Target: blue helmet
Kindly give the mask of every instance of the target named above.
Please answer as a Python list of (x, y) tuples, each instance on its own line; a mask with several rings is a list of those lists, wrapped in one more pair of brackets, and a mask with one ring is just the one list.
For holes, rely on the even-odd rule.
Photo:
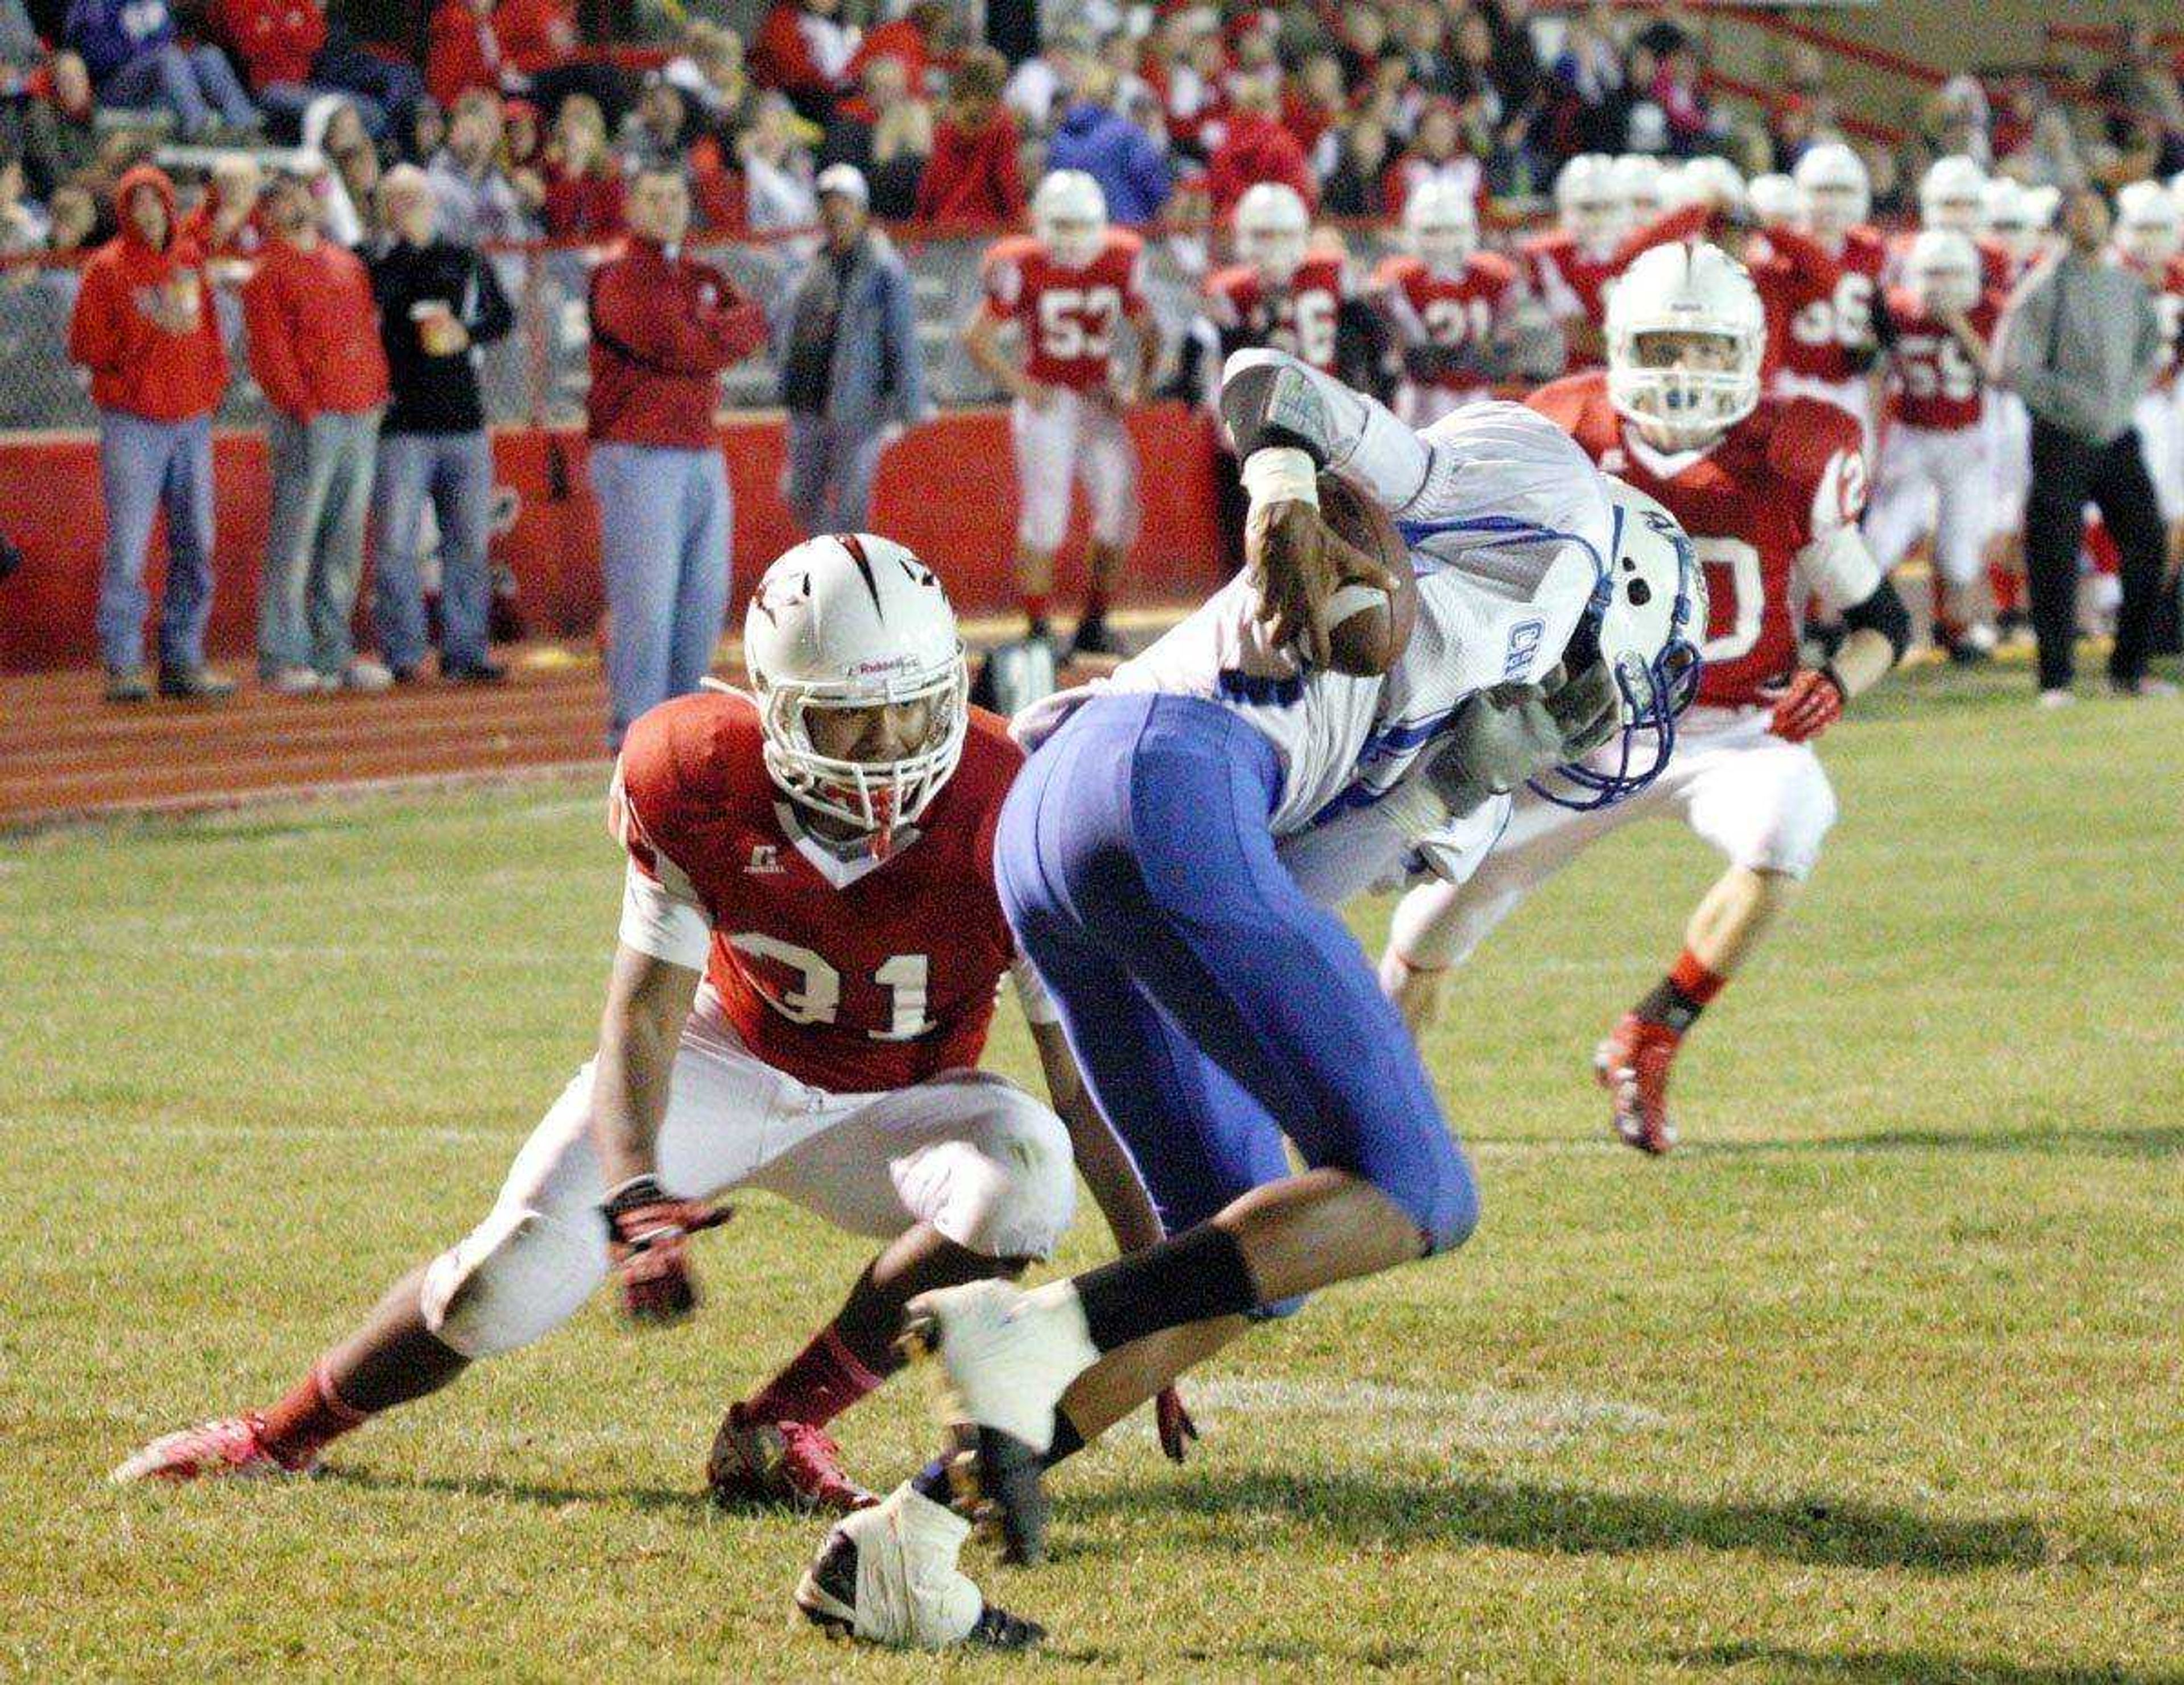
[(1616, 725), (1607, 742), (1583, 759), (1562, 765), (1529, 782), (1535, 792), (1564, 807), (1584, 810), (1610, 805), (1646, 788), (1666, 765), (1674, 750), (1677, 722), (1696, 694), (1708, 613), (1708, 591), (1691, 542), (1676, 519), (1657, 500), (1611, 476), (1603, 476), (1613, 514), (1608, 565), (1563, 659), (1573, 675), (1600, 662), (1607, 667), (1617, 697)]

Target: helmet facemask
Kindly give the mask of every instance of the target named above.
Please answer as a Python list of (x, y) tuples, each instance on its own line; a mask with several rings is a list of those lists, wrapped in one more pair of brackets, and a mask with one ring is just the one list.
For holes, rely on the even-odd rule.
[[(829, 682), (795, 681), (760, 688), (766, 765), (777, 785), (801, 807), (844, 823), (858, 834), (872, 837), (876, 854), (888, 853), (895, 831), (916, 820), (945, 786), (960, 760), (968, 726), (968, 685), (966, 663), (960, 651), (941, 665)], [(922, 704), (930, 709), (923, 742), (895, 759), (866, 761), (823, 754), (812, 738), (811, 719), (819, 712)]]
[(1751, 414), (1758, 403), (1763, 337), (1725, 329), (1662, 327), (1630, 329), (1610, 348), (1609, 391), (1616, 408), (1664, 448), (1690, 449), (1708, 443)]
[[(1697, 695), (1702, 664), (1696, 639), (1704, 635), (1708, 610), (1705, 582), (1689, 541), (1671, 521), (1663, 533), (1675, 544), (1678, 576), (1665, 637), (1650, 659), (1636, 647), (1612, 636), (1611, 617), (1623, 613), (1613, 597), (1618, 584), (1612, 572), (1602, 582), (1566, 648), (1563, 665), (1574, 674), (1606, 661), (1617, 698), (1617, 727), (1602, 753), (1560, 765), (1529, 782), (1535, 793), (1564, 808), (1583, 811), (1612, 805), (1641, 792), (1657, 778), (1673, 756), (1679, 721)], [(1624, 642), (1611, 655), (1604, 646)], [(1622, 588), (1635, 592), (1636, 581)]]

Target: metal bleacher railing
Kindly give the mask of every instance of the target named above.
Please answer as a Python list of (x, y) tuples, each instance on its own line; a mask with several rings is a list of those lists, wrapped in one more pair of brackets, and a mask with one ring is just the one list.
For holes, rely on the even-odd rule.
[[(517, 308), (518, 326), (508, 339), (481, 353), (489, 420), (495, 425), (550, 425), (581, 420), (588, 381), (587, 279), (606, 247), (539, 243), (493, 247), (500, 279)], [(82, 372), (68, 363), (65, 343), (77, 278), (74, 264), (62, 259), (16, 259), (0, 267), (0, 431), (88, 431), (97, 424)], [(991, 401), (997, 394), (962, 351), (958, 331), (978, 299), (980, 257), (1001, 230), (902, 228), (889, 232), (911, 270), (931, 398), (943, 408)], [(721, 242), (693, 240), (692, 250), (722, 266), (779, 322), (814, 246), (813, 236), (791, 235)], [(1175, 241), (1156, 235), (1148, 239), (1149, 295), (1168, 342), (1178, 343), (1196, 310), (1198, 278)], [(250, 426), (265, 419), (265, 399), (248, 374), (239, 298), (225, 287), (214, 293), (231, 351), (231, 381), (216, 418), (222, 425)], [(733, 369), (724, 381), (724, 404), (730, 409), (762, 409), (776, 403), (776, 365), (760, 357)], [(1359, 224), (1341, 231), (1354, 260), (1367, 267), (1392, 247), (1393, 236), (1381, 226)]]

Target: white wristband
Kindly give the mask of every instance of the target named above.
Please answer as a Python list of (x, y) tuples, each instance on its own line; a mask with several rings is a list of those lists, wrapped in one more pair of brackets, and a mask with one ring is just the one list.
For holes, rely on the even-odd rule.
[(1276, 502), (1301, 502), (1318, 508), (1317, 468), (1310, 454), (1299, 448), (1268, 447), (1254, 451), (1242, 465), (1240, 481), (1254, 507)]

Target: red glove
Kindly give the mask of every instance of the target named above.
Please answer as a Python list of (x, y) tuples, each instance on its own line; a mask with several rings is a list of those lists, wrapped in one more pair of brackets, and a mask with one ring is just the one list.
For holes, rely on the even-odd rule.
[(1769, 729), (1776, 736), (1796, 744), (1815, 737), (1841, 717), (1845, 699), (1844, 687), (1831, 665), (1801, 670), (1774, 694), (1774, 705)]
[(1189, 1446), (1201, 1438), (1199, 1430), (1173, 1385), (1159, 1393), (1155, 1401), (1158, 1436), (1162, 1449), (1171, 1460), (1179, 1464), (1184, 1460)]
[(621, 1276), (623, 1303), (627, 1314), (638, 1322), (666, 1323), (685, 1317), (695, 1309), (699, 1296), (685, 1253), (688, 1236), (727, 1221), (733, 1210), (668, 1196), (652, 1176), (640, 1176), (612, 1189), (599, 1209), (607, 1226), (610, 1262)]

